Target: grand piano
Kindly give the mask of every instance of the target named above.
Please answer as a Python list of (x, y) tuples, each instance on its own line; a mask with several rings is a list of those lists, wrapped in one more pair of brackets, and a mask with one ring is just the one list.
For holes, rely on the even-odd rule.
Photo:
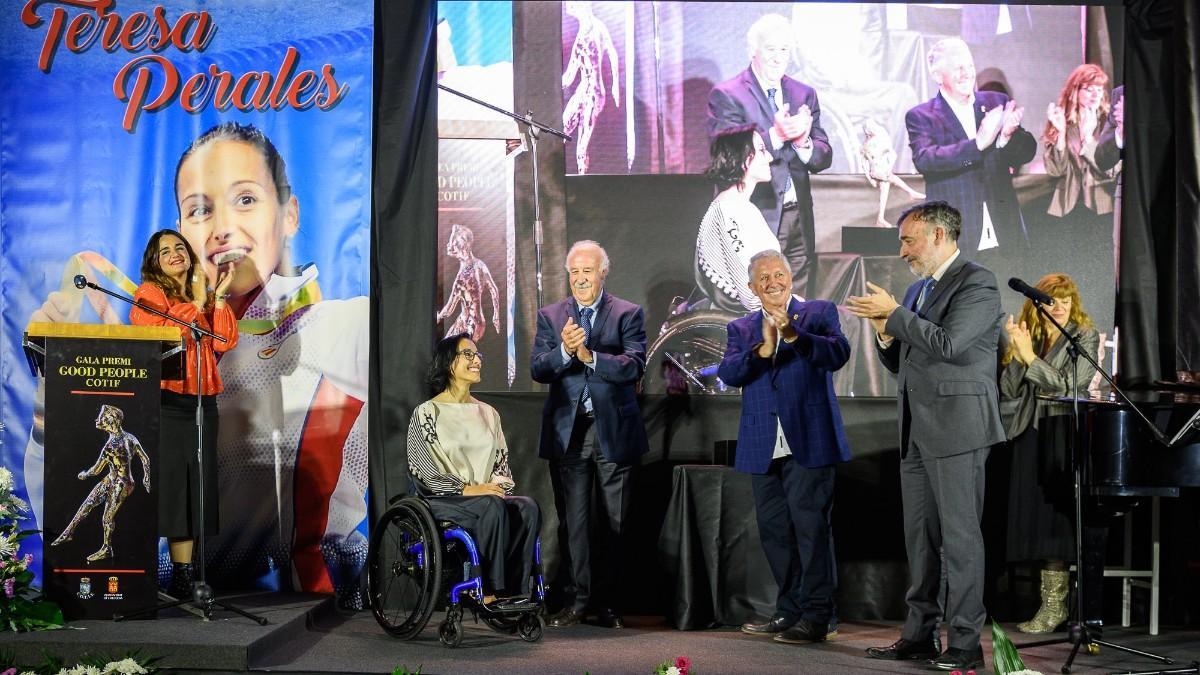
[[(1151, 429), (1129, 405), (1112, 395), (1079, 401), (1079, 409), (1082, 425), (1082, 494), (1084, 509), (1083, 552), (1084, 621), (1095, 627), (1102, 625), (1103, 607), (1102, 594), (1108, 531), (1114, 516), (1126, 512), (1142, 501), (1153, 500), (1154, 537), (1157, 542), (1157, 497), (1179, 497), (1181, 488), (1200, 487), (1200, 391), (1142, 390), (1127, 393), (1134, 404), (1153, 424), (1157, 432)], [(1152, 588), (1150, 633), (1157, 634), (1157, 588)], [(1126, 594), (1130, 576), (1151, 576), (1150, 572), (1123, 570), (1115, 575), (1126, 577)], [(1054, 398), (1059, 403), (1070, 405), (1072, 398)], [(1124, 622), (1129, 622), (1127, 608)]]
[(1127, 404), (1112, 397), (1082, 401), (1080, 413), (1083, 418), (1083, 444), (1087, 449), (1084, 475), (1085, 495), (1099, 498), (1153, 496), (1177, 497), (1181, 487), (1200, 487), (1200, 434), (1196, 431), (1200, 418), (1200, 392), (1151, 390), (1127, 392), (1138, 409), (1149, 418), (1161, 435), (1155, 434)]

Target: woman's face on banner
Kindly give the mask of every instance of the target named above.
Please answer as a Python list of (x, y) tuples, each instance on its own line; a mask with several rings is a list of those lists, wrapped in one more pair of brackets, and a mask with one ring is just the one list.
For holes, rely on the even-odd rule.
[(262, 153), (253, 145), (239, 141), (224, 140), (211, 143), (193, 152), (182, 164), (178, 173), (176, 191), (179, 198), (179, 229), (199, 255), (209, 279), (217, 279), (218, 265), (243, 260), (229, 291), (232, 296), (245, 295), (266, 282), (283, 262), (287, 237), (294, 235), (298, 228), (298, 205), (293, 195), (283, 204), (279, 204), (276, 186)]

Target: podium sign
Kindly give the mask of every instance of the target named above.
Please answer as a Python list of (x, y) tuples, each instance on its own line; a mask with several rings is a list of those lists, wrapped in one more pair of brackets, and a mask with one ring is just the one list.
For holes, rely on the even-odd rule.
[(152, 605), (157, 601), (157, 464), (159, 433), (160, 381), (164, 346), (179, 345), (178, 329), (125, 326), (30, 324), (26, 341), (31, 350), (44, 343), (45, 404), (44, 519), (44, 582), (46, 595), (61, 606), (67, 619), (100, 619)]

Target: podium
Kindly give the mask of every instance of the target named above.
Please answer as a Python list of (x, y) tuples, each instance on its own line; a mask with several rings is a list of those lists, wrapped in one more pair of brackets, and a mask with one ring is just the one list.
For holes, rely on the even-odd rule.
[(109, 619), (116, 613), (153, 605), (157, 599), (157, 463), (159, 439), (160, 378), (181, 378), (185, 350), (178, 328), (95, 324), (30, 323), (24, 335), (24, 348), (32, 371), (44, 374), (44, 440), (43, 577), (46, 596), (61, 606), (66, 619)]

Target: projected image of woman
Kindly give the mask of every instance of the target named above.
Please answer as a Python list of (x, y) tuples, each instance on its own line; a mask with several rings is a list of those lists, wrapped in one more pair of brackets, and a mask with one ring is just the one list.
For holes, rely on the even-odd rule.
[(219, 441), (223, 536), (214, 542), (212, 558), (232, 570), (255, 569), (261, 578), (277, 568), (290, 579), (279, 585), (326, 592), (337, 591), (342, 606), (361, 607), (357, 578), (365, 562), (367, 541), (356, 529), (364, 519), (367, 478), (366, 414), (368, 349), (368, 299), (322, 300), (315, 265), (292, 266), (287, 242), (300, 230), (301, 206), (288, 180), (285, 162), (269, 139), (254, 126), (228, 122), (209, 129), (189, 146), (177, 164), (175, 183), (180, 233), (193, 245), (210, 277), (237, 262), (237, 271), (228, 289), (229, 303), (237, 317), (243, 348), (222, 358), (219, 368), (226, 387), (220, 399), (223, 416)]
[(1114, 206), (1115, 178), (1121, 167), (1105, 171), (1099, 168), (1096, 157), (1101, 135), (1109, 116), (1108, 77), (1098, 65), (1084, 64), (1071, 71), (1057, 101), (1047, 107), (1047, 122), (1042, 138), (1046, 173), (1058, 177), (1047, 212), (1050, 217), (1047, 248), (1056, 249), (1071, 245), (1075, 267), (1071, 269), (1082, 286), (1098, 294), (1099, 302), (1091, 308), (1101, 327), (1111, 326), (1115, 277), (1113, 267), (1112, 213)]
[(744, 125), (725, 130), (715, 137), (710, 145), (710, 165), (705, 175), (715, 183), (719, 191), (703, 218), (696, 238), (695, 269), (696, 282), (714, 307), (740, 314), (759, 309), (761, 304), (748, 285), (748, 266), (752, 255), (764, 250), (781, 250), (778, 238), (770, 229), (758, 208), (749, 200), (758, 182), (770, 182), (772, 154), (754, 125)]
[[(1005, 327), (1009, 344), (1004, 354), (1000, 388), (1002, 399), (1015, 402), (1015, 412), (1006, 421), (1006, 436), (1011, 441), (1012, 460), (1008, 512), (1008, 558), (1010, 562), (1041, 562), (1041, 606), (1033, 618), (1016, 626), (1023, 633), (1050, 633), (1067, 619), (1068, 568), (1065, 561), (1074, 559), (1074, 537), (1072, 479), (1067, 450), (1071, 428), (1067, 406), (1037, 399), (1038, 395), (1085, 397), (1096, 369), (1080, 357), (1073, 371), (1067, 341), (1051, 321), (1042, 319), (1029, 299), (1025, 301), (1019, 319), (1009, 316)], [(1042, 277), (1035, 286), (1055, 300), (1047, 312), (1071, 334), (1079, 337), (1082, 348), (1095, 356), (1100, 338), (1082, 304), (1079, 290), (1072, 278), (1059, 272)]]

